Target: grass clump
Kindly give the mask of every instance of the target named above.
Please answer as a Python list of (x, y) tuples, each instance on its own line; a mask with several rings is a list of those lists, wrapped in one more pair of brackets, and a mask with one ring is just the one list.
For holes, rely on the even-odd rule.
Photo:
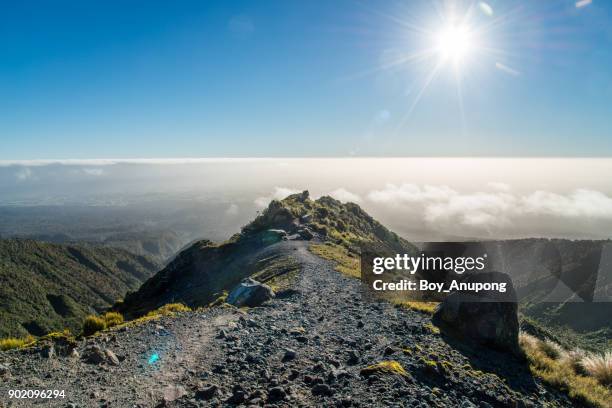
[(559, 344), (547, 339), (539, 342), (539, 346), (542, 352), (552, 359), (559, 359), (563, 353), (563, 348)]
[(361, 277), (360, 261), (358, 256), (350, 252), (346, 247), (331, 243), (326, 243), (324, 244), (313, 244), (309, 246), (309, 250), (319, 257), (336, 262), (337, 264), (335, 268), (338, 271), (350, 277), (357, 278)]
[(432, 324), (431, 323), (427, 323), (424, 325), (424, 329), (425, 328), (433, 334), (440, 334), (440, 329)]
[(191, 308), (181, 303), (170, 303), (172, 304), (167, 304), (155, 310), (148, 312), (145, 317), (168, 316), (172, 316), (178, 313), (185, 312), (189, 312), (193, 310)]
[(375, 374), (385, 374), (398, 375), (404, 377), (408, 376), (408, 374), (402, 365), (398, 362), (393, 360), (383, 361), (366, 367), (361, 370), (360, 374), (365, 377)]
[(123, 317), (120, 313), (116, 312), (107, 312), (101, 317), (104, 319), (107, 328), (113, 327), (121, 324), (125, 321)]
[(62, 339), (69, 340), (74, 340), (74, 337), (69, 329), (64, 329), (63, 331), (59, 332), (51, 332), (43, 336), (38, 339), (39, 341), (46, 340), (58, 340)]
[(430, 315), (433, 314), (436, 308), (439, 304), (438, 302), (418, 301), (409, 301), (397, 300), (391, 302), (399, 307), (406, 308)]
[[(562, 350), (560, 354), (555, 354), (556, 350), (551, 353), (551, 344), (540, 340), (531, 335), (524, 333), (519, 333), (519, 342), (528, 361), (530, 370), (533, 375), (540, 378), (546, 383), (566, 393), (571, 398), (583, 404), (593, 407), (607, 408), (612, 400), (612, 392), (591, 372), (587, 377), (576, 371), (574, 366), (569, 359), (564, 356), (566, 352)], [(557, 350), (556, 346), (552, 346), (553, 349)]]
[(567, 365), (571, 367), (576, 372), (582, 374), (587, 374), (586, 373), (582, 364), (582, 360), (587, 357), (587, 353), (583, 350), (577, 347), (576, 349), (568, 351), (564, 351), (561, 357), (562, 363)]
[(23, 338), (14, 338), (14, 337), (2, 339), (0, 341), (0, 351), (5, 351), (14, 349), (21, 348), (35, 341), (35, 338), (29, 335)]
[(597, 355), (590, 355), (583, 358), (580, 363), (586, 373), (596, 379), (602, 384), (606, 386), (612, 386), (612, 350), (605, 353)]
[(225, 303), (228, 296), (228, 291), (224, 291), (217, 295), (215, 299), (215, 300), (211, 302), (207, 305), (207, 309), (208, 308), (219, 306), (224, 304)]
[(101, 317), (93, 315), (88, 315), (83, 322), (82, 331), (83, 336), (90, 336), (98, 332), (106, 329), (107, 325), (105, 319)]
[(124, 323), (124, 318), (120, 313), (116, 312), (107, 312), (100, 316), (92, 315), (88, 315), (83, 322), (82, 331), (82, 336), (90, 336), (96, 333), (107, 329), (113, 327), (120, 325)]
[(539, 343), (539, 339), (532, 335), (523, 331), (519, 331), (519, 344), (523, 350), (528, 349), (533, 349), (537, 348)]
[(437, 362), (433, 360), (430, 359), (420, 358), (421, 363), (425, 366), (431, 369), (436, 369), (437, 367)]

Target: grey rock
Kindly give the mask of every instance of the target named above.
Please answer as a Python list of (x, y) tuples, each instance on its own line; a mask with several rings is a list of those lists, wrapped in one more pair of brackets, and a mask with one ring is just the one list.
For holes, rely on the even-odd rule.
[(313, 233), (309, 228), (305, 227), (300, 229), (297, 232), (300, 237), (304, 240), (311, 240), (314, 238), (314, 234)]
[(209, 400), (215, 396), (218, 392), (218, 387), (215, 385), (210, 385), (210, 386), (200, 389), (195, 392), (195, 395), (196, 399)]
[(286, 349), (282, 360), (285, 362), (293, 360), (296, 358), (296, 351), (292, 349)]
[(167, 403), (170, 402), (174, 401), (181, 398), (187, 394), (187, 393), (184, 387), (180, 385), (172, 385), (174, 386), (169, 386), (164, 389), (163, 392), (163, 401)]
[(470, 292), (453, 292), (438, 306), (432, 318), (432, 322), (439, 327), (442, 333), (462, 341), (473, 342), (501, 350), (506, 350), (520, 356), (520, 350), (518, 344), (518, 336), (519, 326), (517, 312), (516, 294), (509, 276), (503, 273), (495, 272), (485, 272), (466, 276), (462, 281), (466, 283), (485, 282), (506, 282), (506, 292), (502, 294), (493, 294), (481, 292), (477, 294)]
[(322, 396), (328, 396), (333, 394), (333, 392), (329, 385), (325, 384), (315, 384), (311, 389), (311, 391), (313, 395)]
[(286, 394), (285, 390), (281, 387), (274, 387), (268, 390), (268, 397), (269, 401), (273, 402), (276, 401), (280, 401), (286, 398)]
[(0, 377), (9, 376), (10, 374), (10, 370), (8, 366), (3, 364), (0, 364)]
[(312, 219), (312, 214), (306, 214), (301, 217), (300, 218), (300, 222), (304, 224), (309, 223)]
[(107, 349), (104, 351), (106, 358), (106, 362), (111, 365), (116, 366), (118, 366), (120, 362), (118, 358), (114, 352), (111, 350)]
[(42, 357), (47, 358), (53, 358), (55, 355), (55, 350), (53, 345), (51, 344), (50, 344), (41, 349), (40, 353)]
[(358, 364), (360, 360), (360, 355), (358, 351), (354, 350), (350, 350), (348, 354), (347, 364), (352, 365)]
[(463, 400), (460, 406), (462, 408), (476, 408), (476, 405), (471, 402), (470, 401), (466, 399), (467, 400)]
[(395, 349), (389, 346), (387, 346), (384, 351), (384, 355), (387, 356), (395, 353), (396, 351)]
[(256, 281), (250, 278), (247, 278), (231, 291), (227, 298), (226, 302), (237, 307), (247, 306), (250, 307), (256, 307), (275, 297), (275, 294), (269, 286)]
[(245, 391), (241, 389), (235, 389), (232, 395), (228, 401), (234, 404), (240, 404), (246, 401), (247, 396)]
[(102, 349), (99, 345), (93, 345), (87, 347), (84, 351), (83, 355), (83, 359), (86, 363), (95, 364), (100, 364), (106, 361), (106, 355)]

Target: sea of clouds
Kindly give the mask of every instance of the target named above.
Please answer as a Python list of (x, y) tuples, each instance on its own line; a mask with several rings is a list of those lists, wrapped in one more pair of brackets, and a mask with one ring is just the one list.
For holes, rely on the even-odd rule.
[(612, 234), (612, 187), (607, 182), (612, 174), (612, 159), (482, 159), (463, 158), (365, 159), (250, 159), (196, 158), (192, 159), (128, 159), (0, 162), (0, 204), (22, 205), (71, 202), (91, 203), (91, 196), (105, 203), (128, 202), (135, 204), (143, 197), (180, 197), (184, 200), (222, 200), (224, 210), (219, 216), (239, 219), (244, 222), (267, 206), (272, 199), (280, 199), (307, 188), (313, 197), (329, 195), (341, 201), (357, 203), (390, 228), (412, 240), (476, 238), (560, 237), (573, 238), (609, 238)]

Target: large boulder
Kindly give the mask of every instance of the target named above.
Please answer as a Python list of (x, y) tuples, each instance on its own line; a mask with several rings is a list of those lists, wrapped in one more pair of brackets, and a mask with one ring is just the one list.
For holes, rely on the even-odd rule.
[(95, 364), (101, 364), (106, 361), (106, 355), (103, 349), (98, 345), (92, 345), (87, 347), (84, 351), (83, 355), (83, 359), (86, 363)]
[(312, 231), (307, 227), (303, 227), (298, 230), (297, 233), (300, 237), (301, 239), (306, 240), (312, 240), (314, 237), (314, 235)]
[(506, 293), (490, 291), (476, 293), (472, 291), (459, 291), (451, 293), (438, 307), (434, 313), (432, 320), (435, 325), (439, 327), (442, 333), (462, 341), (476, 343), (500, 350), (509, 351), (515, 354), (519, 355), (518, 337), (519, 325), (518, 321), (516, 295), (510, 277), (506, 274), (498, 272), (484, 272), (465, 276), (461, 283), (506, 283)]
[(275, 297), (273, 290), (268, 286), (249, 278), (247, 278), (231, 291), (226, 299), (226, 303), (239, 307), (245, 306), (250, 307), (256, 307)]

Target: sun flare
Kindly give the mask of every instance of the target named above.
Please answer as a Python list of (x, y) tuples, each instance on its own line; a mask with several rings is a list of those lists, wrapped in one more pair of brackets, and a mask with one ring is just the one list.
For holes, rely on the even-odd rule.
[(451, 25), (440, 30), (436, 36), (436, 50), (441, 59), (445, 61), (450, 61), (456, 64), (464, 60), (474, 48), (473, 37), (468, 27)]

